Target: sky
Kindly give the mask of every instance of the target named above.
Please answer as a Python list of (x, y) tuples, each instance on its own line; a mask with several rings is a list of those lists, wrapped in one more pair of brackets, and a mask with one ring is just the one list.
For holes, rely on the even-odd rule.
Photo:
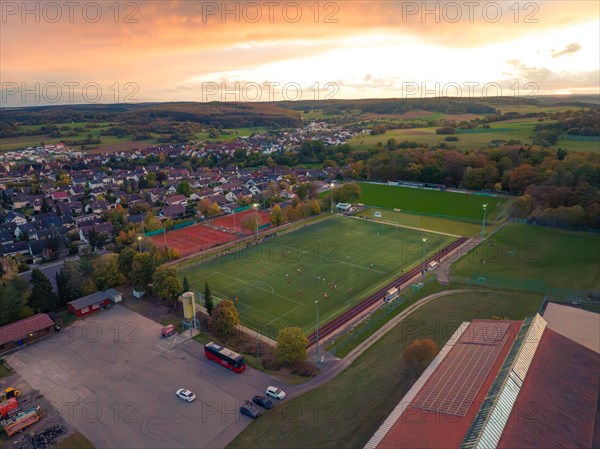
[(13, 1), (1, 0), (0, 35), (1, 107), (51, 104), (168, 101), (250, 101), (343, 99), (356, 98), (420, 98), (441, 96), (470, 97), (503, 95), (523, 98), (549, 94), (597, 94), (599, 90), (600, 3), (596, 1), (467, 1), (463, 2), (361, 1), (283, 1), (227, 2), (199, 1)]

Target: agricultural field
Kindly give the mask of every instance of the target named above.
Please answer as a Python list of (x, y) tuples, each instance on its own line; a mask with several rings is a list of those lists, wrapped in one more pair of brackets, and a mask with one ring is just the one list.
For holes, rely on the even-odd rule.
[[(458, 129), (455, 135), (459, 141), (445, 141), (446, 135), (440, 135), (435, 132), (438, 127), (423, 127), (408, 129), (392, 129), (381, 135), (361, 135), (349, 140), (349, 144), (360, 151), (375, 147), (379, 143), (385, 145), (388, 139), (394, 139), (398, 142), (406, 140), (431, 145), (437, 145), (442, 142), (455, 146), (460, 150), (474, 150), (489, 146), (493, 140), (518, 140), (525, 144), (531, 144), (533, 139), (535, 125), (542, 123), (551, 123), (551, 120), (540, 122), (535, 118), (525, 118), (491, 123), (489, 128)], [(600, 150), (600, 138), (596, 136), (566, 136), (560, 140), (552, 148), (562, 148), (572, 151), (592, 152)], [(421, 118), (425, 120), (440, 119), (434, 115)], [(447, 119), (451, 119), (452, 115), (447, 115)]]
[[(153, 133), (151, 139), (146, 139), (137, 141), (133, 140), (131, 136), (120, 137), (109, 135), (100, 136), (100, 132), (116, 125), (107, 122), (103, 123), (92, 123), (99, 126), (92, 128), (85, 128), (85, 126), (93, 122), (69, 122), (67, 123), (58, 123), (53, 125), (61, 127), (66, 126), (72, 129), (79, 128), (84, 128), (78, 134), (66, 137), (50, 137), (47, 135), (40, 135), (22, 136), (0, 139), (0, 151), (7, 151), (38, 146), (43, 142), (46, 145), (60, 143), (62, 141), (84, 141), (90, 133), (94, 138), (100, 138), (101, 144), (91, 144), (85, 146), (96, 147), (96, 151), (115, 151), (123, 149), (136, 148), (151, 146), (157, 144), (160, 134)], [(204, 141), (226, 141), (245, 136), (249, 136), (253, 133), (264, 133), (268, 129), (264, 127), (239, 127), (241, 128), (224, 129), (219, 138), (213, 139), (208, 137), (208, 132), (202, 132), (196, 133), (195, 137), (199, 140)], [(18, 129), (26, 131), (39, 131), (42, 125), (23, 125)], [(74, 145), (74, 149), (79, 148)]]
[[(282, 236), (276, 237), (261, 245), (247, 248), (200, 265), (186, 267), (180, 271), (180, 277), (186, 276), (192, 288), (202, 292), (207, 281), (216, 299), (235, 299), (241, 321), (246, 325), (262, 332), (290, 325), (298, 325), (308, 333), (315, 328), (315, 300), (319, 300), (320, 323), (328, 322), (390, 281), (421, 261), (423, 249), (430, 255), (453, 241), (452, 237), (390, 226), (343, 217), (334, 217)], [(423, 236), (428, 239), (424, 249), (422, 242)]]
[(433, 214), (447, 218), (454, 218), (477, 222), (483, 222), (483, 205), (488, 204), (486, 220), (493, 221), (504, 218), (511, 203), (510, 199), (503, 197), (493, 197), (470, 194), (413, 188), (364, 183), (360, 183), (361, 189), (360, 203), (370, 206), (375, 206), (393, 209), (397, 209), (426, 214)]
[[(528, 118), (491, 123), (489, 128), (459, 129), (453, 136), (458, 137), (458, 142), (445, 142), (449, 145), (453, 145), (462, 150), (475, 150), (489, 145), (492, 140), (519, 140), (525, 143), (531, 143), (534, 128), (539, 122), (535, 119)], [(445, 141), (446, 135), (435, 134), (438, 127), (421, 127), (423, 128), (401, 129), (391, 130), (382, 135), (364, 135), (353, 138), (348, 142), (357, 149), (365, 149), (372, 148), (380, 141), (384, 146), (388, 139), (392, 138), (399, 142), (406, 140), (435, 145)]]
[(509, 224), (495, 234), (488, 240), (454, 264), (452, 268), (452, 275), (470, 277), (476, 272), (483, 276), (499, 276), (514, 281), (516, 287), (517, 281), (530, 282), (543, 281), (548, 287), (581, 290), (597, 290), (600, 283), (600, 267), (598, 263), (598, 254), (600, 254), (600, 235), (518, 224)]
[[(356, 216), (364, 216), (376, 221), (382, 220), (387, 222), (396, 223), (401, 226), (422, 229), (427, 231), (438, 232), (469, 237), (476, 235), (481, 232), (482, 226), (476, 223), (448, 219), (410, 213), (397, 212), (392, 210), (380, 209), (376, 208), (366, 208)], [(486, 232), (490, 232), (496, 228), (497, 224), (486, 224)], [(375, 212), (381, 213), (381, 219), (374, 216)]]
[[(135, 141), (128, 137), (120, 137), (109, 135), (101, 136), (99, 132), (104, 131), (114, 125), (110, 123), (92, 123), (99, 126), (92, 128), (86, 128), (85, 126), (93, 122), (69, 122), (67, 123), (56, 123), (55, 126), (61, 127), (65, 126), (74, 130), (77, 128), (83, 128), (76, 135), (60, 137), (51, 137), (47, 135), (39, 135), (22, 136), (0, 139), (0, 151), (7, 151), (38, 146), (43, 142), (45, 145), (56, 144), (65, 141), (83, 141), (90, 135), (94, 138), (100, 138), (101, 144), (90, 144), (85, 146), (104, 148), (108, 148), (116, 146), (122, 146), (125, 148), (136, 148), (142, 146), (148, 146), (157, 143), (157, 135), (150, 139)], [(42, 125), (23, 125), (20, 129), (31, 131), (39, 131)], [(75, 150), (79, 146), (72, 146)]]
[(402, 398), (412, 384), (401, 355), (406, 346), (418, 338), (432, 338), (440, 349), (462, 322), (478, 318), (489, 319), (495, 316), (521, 319), (536, 312), (543, 299), (540, 295), (515, 292), (492, 291), (486, 292), (473, 291), (454, 293), (432, 301), (412, 313), (402, 322), (387, 333), (341, 373), (327, 383), (283, 404), (272, 413), (257, 420), (249, 426), (229, 445), (228, 449), (259, 447), (296, 448), (300, 440), (303, 447), (333, 448), (344, 447), (363, 447), (379, 426)]

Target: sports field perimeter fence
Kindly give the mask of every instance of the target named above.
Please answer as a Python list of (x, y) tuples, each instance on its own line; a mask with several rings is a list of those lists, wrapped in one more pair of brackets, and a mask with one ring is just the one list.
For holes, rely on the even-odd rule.
[(487, 287), (496, 289), (513, 290), (536, 292), (546, 295), (559, 298), (571, 296), (585, 298), (598, 298), (600, 294), (599, 289), (581, 290), (549, 286), (545, 280), (541, 279), (528, 279), (497, 275), (493, 275), (485, 272), (473, 272), (470, 277), (459, 276), (450, 274), (448, 280), (452, 283), (464, 284), (468, 286), (474, 286)]

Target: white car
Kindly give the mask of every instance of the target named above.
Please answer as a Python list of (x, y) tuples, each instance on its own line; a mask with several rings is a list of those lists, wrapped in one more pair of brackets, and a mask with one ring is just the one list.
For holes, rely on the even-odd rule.
[(283, 400), (286, 396), (286, 393), (282, 390), (274, 386), (269, 386), (266, 390), (266, 394), (269, 396), (279, 400)]
[(182, 388), (182, 389), (177, 390), (176, 393), (177, 397), (184, 400), (184, 401), (191, 402), (195, 400), (196, 399), (196, 395), (190, 391)]

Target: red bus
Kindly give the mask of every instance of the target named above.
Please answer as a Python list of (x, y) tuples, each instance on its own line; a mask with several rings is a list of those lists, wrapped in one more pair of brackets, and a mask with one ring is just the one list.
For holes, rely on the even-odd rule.
[(205, 356), (209, 359), (224, 366), (237, 373), (242, 373), (246, 368), (244, 357), (232, 351), (213, 342), (211, 342), (205, 345)]

